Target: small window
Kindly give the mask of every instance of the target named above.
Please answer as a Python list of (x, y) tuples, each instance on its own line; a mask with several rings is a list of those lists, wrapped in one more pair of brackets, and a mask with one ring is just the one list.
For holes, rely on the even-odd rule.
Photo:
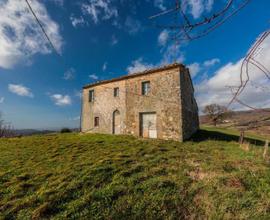
[(93, 102), (94, 100), (94, 90), (90, 90), (89, 93), (89, 102)]
[(119, 97), (119, 88), (117, 87), (115, 88), (114, 89), (114, 97)]
[(95, 117), (94, 120), (94, 126), (97, 127), (99, 126), (99, 117)]
[(145, 81), (147, 82), (142, 82), (142, 95), (148, 95), (150, 91), (150, 81)]

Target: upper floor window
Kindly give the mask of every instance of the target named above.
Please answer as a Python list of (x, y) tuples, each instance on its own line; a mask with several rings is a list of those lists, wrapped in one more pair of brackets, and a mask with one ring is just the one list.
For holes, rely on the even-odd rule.
[(95, 117), (94, 120), (94, 126), (97, 127), (99, 126), (99, 117)]
[(142, 95), (148, 95), (150, 91), (150, 81), (144, 81), (146, 82), (142, 82)]
[(94, 100), (94, 90), (90, 90), (89, 93), (89, 102), (93, 102)]
[(114, 88), (114, 97), (119, 97), (119, 87), (115, 87), (117, 88)]

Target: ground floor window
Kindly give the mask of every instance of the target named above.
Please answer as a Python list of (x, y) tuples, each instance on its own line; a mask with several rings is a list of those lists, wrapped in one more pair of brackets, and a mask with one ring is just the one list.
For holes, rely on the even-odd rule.
[(99, 117), (95, 117), (94, 120), (94, 125), (95, 127), (99, 126)]

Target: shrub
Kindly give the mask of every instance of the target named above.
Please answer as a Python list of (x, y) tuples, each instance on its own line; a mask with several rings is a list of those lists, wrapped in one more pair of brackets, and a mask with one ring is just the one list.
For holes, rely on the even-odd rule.
[(67, 128), (62, 128), (60, 132), (61, 133), (71, 133), (72, 132), (71, 129)]

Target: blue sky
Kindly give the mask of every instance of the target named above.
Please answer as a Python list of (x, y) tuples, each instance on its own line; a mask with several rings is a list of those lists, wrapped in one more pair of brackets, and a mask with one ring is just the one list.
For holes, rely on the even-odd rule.
[[(65, 0), (29, 1), (61, 56), (61, 58), (51, 49), (43, 34), (27, 8), (24, 0), (0, 0), (0, 109), (5, 120), (12, 123), (15, 128), (59, 128), (64, 126), (78, 127), (80, 111), (80, 91), (83, 85), (99, 80), (107, 79), (161, 65), (174, 61), (172, 54), (174, 47), (168, 38), (170, 31), (154, 28), (148, 17), (170, 7), (172, 1), (160, 0), (87, 0), (69, 1)], [(180, 44), (177, 48), (177, 61), (182, 62), (190, 67), (195, 86), (197, 100), (200, 107), (213, 102), (224, 104), (228, 101), (230, 94), (226, 86), (236, 83), (239, 77), (239, 66), (241, 60), (259, 35), (269, 28), (270, 16), (269, 10), (270, 4), (268, 0), (252, 1), (237, 14), (213, 32), (201, 39), (194, 41)], [(201, 19), (205, 13), (210, 15), (216, 9), (224, 6), (224, 1), (198, 0), (199, 1), (187, 0), (186, 14), (194, 21)], [(250, 86), (242, 98), (246, 101), (257, 106), (268, 107), (270, 102), (269, 95), (264, 91), (256, 91)], [(270, 66), (270, 54), (269, 41), (267, 41), (260, 55), (266, 65)], [(254, 81), (267, 87), (269, 83), (260, 76), (254, 73)]]

